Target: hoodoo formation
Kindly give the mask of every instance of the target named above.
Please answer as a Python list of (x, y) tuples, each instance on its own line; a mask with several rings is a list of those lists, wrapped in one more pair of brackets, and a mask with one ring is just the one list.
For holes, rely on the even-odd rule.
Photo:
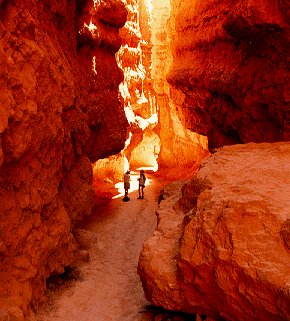
[(158, 224), (153, 236), (148, 238), (141, 253), (138, 270), (147, 299), (153, 304), (167, 309), (200, 314), (219, 320), (246, 321), (290, 320), (290, 232), (289, 227), (290, 143), (290, 94), (289, 78), (290, 0), (187, 0), (4, 0), (0, 1), (0, 302), (0, 320), (33, 320), (33, 311), (43, 301), (47, 277), (61, 272), (78, 260), (80, 247), (74, 236), (74, 224), (91, 214), (94, 205), (93, 175), (119, 179), (126, 168), (143, 166), (158, 167), (160, 176), (170, 172), (174, 178), (193, 177), (185, 184), (177, 181), (165, 187), (158, 212)]

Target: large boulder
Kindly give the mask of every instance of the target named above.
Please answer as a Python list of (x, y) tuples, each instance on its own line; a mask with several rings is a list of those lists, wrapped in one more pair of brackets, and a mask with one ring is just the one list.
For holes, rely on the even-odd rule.
[(165, 188), (158, 215), (158, 225), (154, 235), (145, 242), (140, 258), (138, 271), (141, 278), (147, 299), (155, 305), (170, 309), (193, 313), (198, 313), (217, 318), (222, 317), (227, 320), (253, 321), (290, 320), (290, 286), (289, 282), (290, 268), (290, 229), (290, 197), (290, 143), (252, 144), (238, 145), (223, 148), (204, 161), (201, 168), (194, 178), (183, 185), (181, 193), (179, 184), (175, 183)]

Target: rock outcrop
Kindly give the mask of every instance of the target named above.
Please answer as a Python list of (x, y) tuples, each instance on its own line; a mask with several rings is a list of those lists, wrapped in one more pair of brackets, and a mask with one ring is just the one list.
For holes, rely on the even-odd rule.
[[(213, 0), (201, 0), (189, 1), (173, 0), (172, 5), (172, 15), (175, 21), (175, 35), (173, 41), (173, 64), (167, 78), (171, 86), (185, 96), (182, 102), (182, 117), (185, 127), (208, 137), (210, 149), (230, 144), (253, 142), (270, 142), (286, 140), (290, 140), (289, 54), (290, 26), (289, 0), (266, 0), (268, 1), (230, 0), (217, 1)], [(179, 94), (175, 99), (180, 101)]]
[(250, 144), (225, 147), (205, 160), (196, 176), (180, 188), (181, 183), (176, 182), (165, 188), (158, 213), (158, 226), (152, 237), (145, 242), (140, 258), (138, 271), (148, 300), (154, 304), (168, 309), (203, 314), (217, 319), (251, 321), (290, 320), (290, 287), (289, 283), (290, 267), (289, 229), (290, 187), (290, 143)]
[[(190, 169), (190, 171), (197, 169), (201, 161), (208, 152), (207, 137), (194, 133), (184, 125), (183, 114), (178, 112), (182, 107), (186, 97), (183, 93), (169, 85), (166, 80), (166, 76), (170, 68), (173, 61), (171, 44), (174, 40), (176, 35), (174, 12), (174, 5), (172, 1), (168, 0), (154, 1), (152, 7), (153, 11), (152, 34), (152, 62), (153, 60), (151, 75), (155, 92), (156, 102), (158, 106), (158, 115), (159, 121), (156, 130), (160, 138), (160, 152), (158, 158), (158, 165), (161, 172), (167, 175), (172, 168), (179, 168), (179, 174), (182, 173), (182, 176)], [(174, 170), (176, 176), (178, 171)]]
[(124, 77), (116, 63), (114, 55), (121, 43), (117, 30), (125, 24), (127, 12), (124, 5), (113, 0), (104, 2), (82, 1), (40, 1), (34, 0), (20, 1), (0, 1), (0, 106), (0, 320), (22, 320), (27, 316), (30, 304), (37, 304), (42, 297), (46, 286), (46, 278), (53, 273), (60, 273), (77, 258), (78, 246), (72, 231), (75, 222), (91, 212), (93, 204), (92, 175), (91, 163), (100, 158), (119, 152), (124, 146), (127, 122), (123, 108), (118, 96), (118, 86)]
[(114, 181), (117, 179), (122, 180), (124, 172), (129, 169), (135, 169), (141, 166), (157, 167), (156, 154), (156, 150), (159, 150), (159, 140), (158, 135), (154, 132), (157, 122), (157, 107), (151, 79), (151, 66), (152, 62), (151, 47), (151, 13), (146, 0), (125, 0), (123, 2), (128, 11), (127, 21), (124, 27), (119, 31), (122, 38), (122, 45), (116, 56), (118, 65), (124, 72), (124, 79), (120, 86), (120, 94), (124, 101), (125, 111), (129, 124), (128, 131), (129, 135), (124, 149), (117, 155), (108, 159), (97, 161), (94, 166), (94, 178), (99, 181), (108, 178)]
[[(178, 172), (182, 176), (189, 168), (194, 169), (198, 168), (201, 160), (208, 152), (206, 137), (199, 135), (184, 127), (184, 122), (179, 118), (184, 116), (176, 112), (182, 106), (181, 102), (185, 96), (177, 90), (172, 90), (166, 80), (166, 76), (173, 58), (170, 49), (170, 42), (174, 36), (173, 19), (168, 23), (170, 16), (170, 0), (154, 1), (144, 1), (129, 0), (124, 2), (129, 11), (128, 20), (121, 32), (123, 39), (123, 44), (117, 56), (119, 66), (124, 70), (125, 78), (120, 87), (120, 91), (124, 100), (126, 113), (130, 126), (130, 139), (127, 147), (119, 156), (119, 163), (125, 158), (125, 171), (127, 164), (133, 169), (144, 166), (157, 168), (161, 169), (160, 176), (164, 172), (168, 173), (171, 168), (184, 167)], [(103, 166), (104, 162), (100, 161), (95, 165), (96, 169)], [(106, 162), (111, 169), (116, 168), (114, 162), (110, 163)], [(158, 157), (158, 165), (156, 160)]]
[(146, 6), (146, 0), (125, 0), (124, 3), (128, 11), (128, 17), (126, 25), (119, 31), (123, 40), (121, 48), (117, 55), (118, 63), (121, 68), (124, 72), (124, 81), (121, 85), (120, 91), (124, 99), (125, 106), (133, 110), (135, 114), (144, 118), (150, 118), (152, 114), (156, 113), (156, 104), (152, 96), (154, 97), (154, 93), (151, 82), (151, 65), (152, 61), (151, 50), (151, 33), (150, 12)]

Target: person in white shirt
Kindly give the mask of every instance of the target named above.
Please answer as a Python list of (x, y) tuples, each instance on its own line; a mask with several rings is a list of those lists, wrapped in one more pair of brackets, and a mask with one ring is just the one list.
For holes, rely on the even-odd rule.
[(125, 198), (128, 197), (128, 192), (130, 188), (130, 171), (128, 170), (124, 175), (124, 184), (125, 194)]

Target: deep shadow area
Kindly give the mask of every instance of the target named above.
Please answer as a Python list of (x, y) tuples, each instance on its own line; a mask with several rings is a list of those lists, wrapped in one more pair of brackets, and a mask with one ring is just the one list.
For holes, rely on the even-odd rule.
[[(158, 320), (156, 319), (163, 321), (176, 321), (174, 320), (183, 321), (195, 321), (197, 316), (196, 314), (190, 314), (181, 312), (171, 311), (164, 309), (161, 307), (159, 307), (151, 305), (146, 305), (143, 311), (140, 311), (140, 314), (143, 314), (149, 316), (150, 314), (150, 319), (147, 320), (153, 321)], [(206, 318), (205, 316), (201, 316), (201, 320), (205, 320)]]
[(61, 288), (59, 289), (66, 288), (72, 286), (75, 282), (76, 281), (82, 281), (83, 277), (81, 271), (76, 267), (72, 267), (68, 266), (62, 274), (57, 275), (53, 275), (48, 278), (46, 282), (48, 291), (49, 290), (53, 290), (57, 288)]

